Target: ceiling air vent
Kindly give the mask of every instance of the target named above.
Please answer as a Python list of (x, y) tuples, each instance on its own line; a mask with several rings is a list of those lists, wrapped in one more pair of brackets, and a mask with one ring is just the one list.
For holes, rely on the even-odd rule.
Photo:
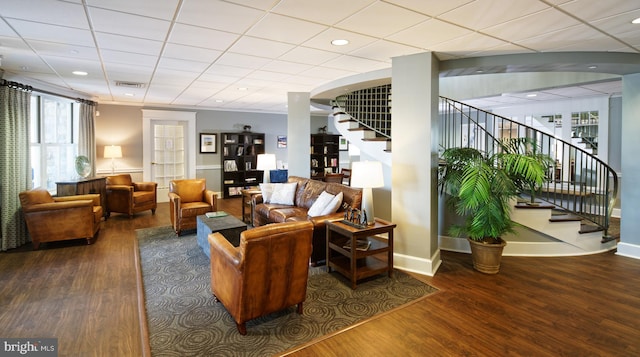
[(143, 83), (136, 82), (120, 81), (116, 81), (115, 84), (120, 87), (135, 88), (142, 88), (146, 85)]

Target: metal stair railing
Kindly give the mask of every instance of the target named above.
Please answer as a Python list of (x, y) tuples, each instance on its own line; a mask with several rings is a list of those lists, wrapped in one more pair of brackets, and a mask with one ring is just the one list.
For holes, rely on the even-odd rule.
[(603, 230), (603, 242), (611, 239), (608, 234), (609, 222), (618, 191), (618, 178), (616, 172), (601, 160), (587, 152), (565, 141), (532, 127), (512, 120), (448, 98), (440, 97), (440, 146), (442, 150), (452, 147), (472, 147), (484, 152), (495, 152), (497, 140), (526, 137), (535, 142), (543, 154), (550, 156), (556, 162), (555, 166), (549, 168), (548, 179), (535, 197), (563, 209), (591, 222)]

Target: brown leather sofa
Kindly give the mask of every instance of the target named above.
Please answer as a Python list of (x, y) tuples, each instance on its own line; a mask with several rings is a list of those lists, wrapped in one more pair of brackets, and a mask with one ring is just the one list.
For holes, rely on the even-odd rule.
[(290, 222), (255, 228), (241, 233), (239, 247), (235, 247), (223, 236), (218, 232), (208, 235), (211, 255), (211, 288), (215, 298), (223, 304), (235, 321), (240, 334), (245, 335), (247, 321), (284, 309), (297, 304), (297, 313), (302, 314), (306, 293), (313, 226), (310, 222)]
[(91, 244), (91, 239), (98, 233), (103, 215), (99, 194), (92, 194), (58, 197), (52, 197), (46, 189), (37, 188), (19, 193), (22, 210), (33, 244), (33, 248), (37, 250), (42, 242), (69, 240), (83, 238), (87, 239), (87, 243)]
[(128, 214), (131, 219), (135, 213), (147, 210), (151, 210), (154, 215), (157, 207), (157, 182), (133, 182), (130, 174), (120, 174), (106, 177), (106, 185), (107, 217), (113, 212)]
[(169, 203), (171, 223), (177, 235), (181, 235), (183, 230), (192, 230), (197, 228), (197, 215), (203, 215), (208, 212), (212, 212), (217, 210), (217, 197), (213, 191), (206, 189), (206, 179), (183, 179), (181, 180), (174, 180), (170, 181)]
[(326, 259), (326, 234), (325, 221), (330, 220), (338, 220), (343, 218), (344, 208), (341, 204), (336, 213), (314, 217), (308, 216), (308, 211), (319, 196), (324, 191), (334, 195), (343, 192), (343, 202), (354, 208), (360, 208), (362, 199), (362, 189), (348, 186), (338, 183), (328, 183), (290, 175), (288, 182), (297, 182), (297, 186), (293, 206), (287, 205), (264, 203), (261, 194), (253, 195), (253, 225), (257, 227), (271, 223), (298, 221), (311, 221), (314, 227), (313, 238), (313, 250), (311, 258), (312, 265), (317, 265)]

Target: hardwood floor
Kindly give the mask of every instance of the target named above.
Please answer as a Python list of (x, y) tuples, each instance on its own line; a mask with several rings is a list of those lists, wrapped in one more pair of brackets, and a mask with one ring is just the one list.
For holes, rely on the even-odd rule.
[[(435, 277), (416, 276), (441, 290), (417, 302), (376, 317), (349, 329), (295, 349), (289, 354), (299, 356), (377, 356), (384, 355), (485, 356), (508, 355), (549, 356), (640, 356), (640, 261), (608, 253), (581, 257), (549, 258), (504, 257), (500, 274), (494, 276), (481, 274), (472, 269), (470, 255), (442, 251), (443, 263)], [(85, 240), (49, 243), (34, 251), (28, 246), (0, 254), (0, 337), (55, 337), (59, 339), (59, 356), (141, 356), (143, 347), (138, 315), (134, 252), (135, 229), (169, 225), (168, 205), (162, 202), (154, 216), (149, 212), (139, 213), (131, 220), (125, 215), (114, 214), (105, 222), (95, 243), (87, 247)], [(240, 199), (219, 200), (221, 209), (239, 217), (241, 213)]]

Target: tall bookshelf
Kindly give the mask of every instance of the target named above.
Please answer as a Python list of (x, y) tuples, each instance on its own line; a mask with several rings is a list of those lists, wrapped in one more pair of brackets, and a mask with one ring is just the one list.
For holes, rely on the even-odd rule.
[(221, 132), (223, 165), (222, 176), (223, 198), (237, 197), (241, 196), (243, 188), (253, 187), (259, 185), (263, 180), (263, 171), (256, 170), (257, 164), (257, 155), (265, 153), (265, 136), (263, 133), (241, 132)]
[(337, 173), (339, 169), (339, 135), (327, 134), (311, 134), (310, 176), (312, 179), (323, 180), (325, 173)]

